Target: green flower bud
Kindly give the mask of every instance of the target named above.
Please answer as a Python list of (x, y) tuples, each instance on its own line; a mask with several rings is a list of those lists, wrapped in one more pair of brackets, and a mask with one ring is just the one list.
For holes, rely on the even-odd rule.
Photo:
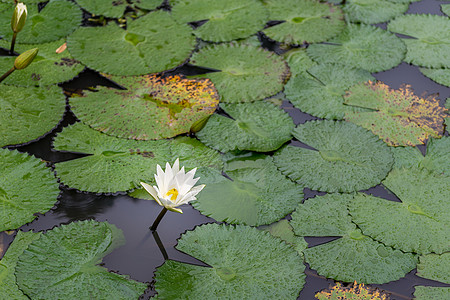
[(15, 69), (23, 69), (27, 67), (33, 61), (37, 54), (39, 49), (38, 48), (35, 48), (28, 50), (20, 55), (15, 59), (14, 65)]
[(27, 10), (26, 5), (22, 3), (18, 3), (15, 8), (12, 18), (11, 23), (11, 27), (14, 33), (16, 33), (20, 32), (23, 28), (24, 27), (27, 16)]

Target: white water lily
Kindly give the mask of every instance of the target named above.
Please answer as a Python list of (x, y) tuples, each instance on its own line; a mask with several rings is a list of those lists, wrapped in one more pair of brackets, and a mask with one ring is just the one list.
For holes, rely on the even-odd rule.
[(25, 23), (27, 16), (27, 9), (26, 5), (22, 3), (18, 3), (15, 8), (12, 18), (11, 23), (11, 28), (15, 34), (21, 31), (25, 24)]
[(157, 174), (155, 174), (156, 186), (152, 186), (143, 182), (140, 183), (144, 188), (157, 202), (160, 205), (171, 211), (182, 213), (181, 209), (175, 208), (181, 205), (186, 204), (192, 200), (196, 200), (196, 196), (206, 185), (202, 185), (194, 186), (200, 178), (194, 178), (196, 168), (186, 173), (183, 167), (179, 170), (179, 160), (178, 157), (172, 167), (167, 162), (165, 171), (157, 164)]

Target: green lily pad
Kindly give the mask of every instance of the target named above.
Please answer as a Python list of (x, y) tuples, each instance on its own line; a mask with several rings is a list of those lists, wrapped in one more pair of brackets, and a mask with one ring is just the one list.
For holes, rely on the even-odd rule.
[(177, 249), (201, 260), (212, 267), (204, 267), (168, 260), (156, 271), (155, 288), (160, 298), (165, 299), (218, 299), (222, 298), (235, 299), (296, 299), (305, 282), (304, 266), (301, 258), (292, 247), (267, 233), (245, 226), (231, 226), (215, 224), (206, 224), (184, 234), (178, 242)]
[(53, 144), (55, 150), (77, 152), (91, 155), (76, 159), (55, 163), (55, 170), (62, 183), (69, 187), (84, 191), (99, 193), (114, 193), (120, 191), (126, 191), (140, 186), (141, 181), (153, 183), (156, 164), (163, 165), (171, 159), (170, 150), (170, 142), (166, 140), (158, 141), (139, 141), (116, 138), (97, 131), (81, 123), (77, 123), (67, 127), (60, 133), (56, 137)]
[(295, 138), (313, 148), (302, 148), (288, 145), (275, 153), (274, 162), (283, 173), (293, 180), (311, 189), (328, 192), (350, 192), (367, 189), (380, 183), (390, 170), (393, 162), (392, 154), (388, 146), (371, 133), (364, 129), (351, 123), (340, 121), (311, 121), (297, 126), (293, 132)]
[(307, 247), (308, 245), (304, 238), (294, 234), (293, 229), (288, 220), (284, 219), (267, 226), (263, 226), (259, 228), (270, 233), (273, 236), (279, 238), (295, 248), (298, 253), (303, 257), (303, 252)]
[(419, 263), (417, 267), (417, 271), (416, 275), (425, 278), (445, 283), (450, 284), (450, 252), (447, 252), (440, 255), (434, 254), (429, 254), (419, 257)]
[(446, 287), (442, 287), (420, 286), (415, 286), (414, 299), (419, 300), (436, 300), (449, 299), (450, 297), (450, 288)]
[(438, 69), (424, 68), (420, 68), (421, 73), (432, 80), (440, 84), (445, 86), (450, 87), (450, 68), (444, 69), (446, 68)]
[(115, 24), (111, 23), (104, 27), (81, 27), (68, 37), (67, 42), (68, 48), (73, 57), (90, 68), (105, 73), (119, 75), (140, 75), (159, 72), (173, 68), (185, 62), (189, 57), (195, 45), (195, 38), (192, 34), (192, 30), (188, 25), (178, 24), (167, 11), (155, 11), (128, 23), (126, 31)]
[(364, 69), (373, 72), (378, 72), (390, 69), (398, 65), (403, 59), (406, 52), (406, 47), (400, 39), (393, 34), (380, 28), (367, 25), (348, 24), (346, 28), (340, 35), (330, 40), (324, 44), (316, 44), (310, 45), (307, 49), (308, 55), (314, 60), (320, 63), (338, 63), (352, 67)]
[(20, 153), (16, 150), (0, 149), (0, 180), (0, 231), (15, 229), (35, 219), (38, 213), (44, 214), (54, 206), (60, 191), (56, 180), (50, 169), (45, 166), (45, 163), (35, 157)]
[(375, 79), (369, 72), (361, 69), (356, 69), (348, 66), (333, 64), (320, 64), (307, 69), (308, 77), (298, 76), (289, 80), (285, 87), (285, 92), (286, 96), (294, 106), (307, 113), (321, 118), (336, 119), (343, 119), (345, 112), (359, 110), (353, 107), (344, 105), (344, 97), (345, 91), (355, 84)]
[(441, 11), (448, 16), (450, 16), (450, 4), (441, 4)]
[(2, 85), (0, 97), (0, 132), (2, 133), (0, 139), (0, 146), (21, 144), (35, 140), (41, 137), (56, 127), (62, 118), (64, 113), (66, 104), (64, 95), (59, 87), (53, 86), (39, 88), (35, 87), (15, 87)]
[(268, 28), (263, 31), (269, 38), (287, 44), (292, 44), (315, 43), (325, 41), (337, 35), (344, 29), (345, 25), (343, 18), (343, 14), (340, 8), (327, 3), (321, 3), (317, 1), (307, 0), (286, 0), (282, 1), (270, 0), (265, 0), (264, 2), (269, 12), (269, 20), (284, 21), (284, 22)]
[(307, 199), (304, 204), (300, 204), (292, 215), (291, 224), (296, 234), (302, 236), (340, 236), (340, 238), (327, 243), (312, 247), (304, 250), (305, 260), (320, 275), (340, 281), (351, 282), (355, 281), (359, 282), (380, 284), (399, 279), (416, 267), (417, 257), (412, 254), (399, 251), (386, 246), (362, 234), (351, 221), (347, 206), (353, 195), (329, 194), (328, 195)]
[(447, 110), (440, 106), (439, 99), (436, 99), (436, 95), (431, 95), (426, 98), (421, 98), (415, 95), (409, 85), (402, 87), (398, 90), (392, 90), (386, 85), (380, 82), (377, 83), (369, 82), (368, 83), (356, 85), (349, 90), (345, 96), (345, 104), (362, 108), (370, 109), (372, 111), (352, 112), (346, 112), (345, 119), (363, 127), (371, 131), (385, 141), (388, 145), (395, 146), (401, 146), (422, 144), (430, 137), (438, 138), (443, 135), (444, 129), (443, 125)]
[(259, 101), (254, 103), (226, 104), (221, 104), (221, 107), (234, 119), (216, 114), (212, 115), (203, 129), (197, 133), (197, 137), (205, 144), (222, 152), (226, 152), (234, 150), (249, 150), (263, 152), (267, 152), (275, 150), (282, 146), (286, 142), (292, 138), (291, 132), (295, 125), (289, 115), (281, 109), (268, 102)]
[[(1, 83), (19, 86), (46, 86), (67, 81), (73, 78), (84, 69), (84, 66), (72, 58), (68, 51), (64, 51), (58, 54), (55, 50), (65, 43), (65, 39), (43, 44), (34, 44), (30, 45), (16, 44), (15, 51), (21, 53), (32, 48), (39, 48), (38, 54), (30, 65), (25, 69), (19, 70), (14, 72)], [(7, 70), (13, 66), (16, 57), (4, 56), (0, 56), (0, 69)], [(0, 40), (0, 47), (9, 49), (10, 42)]]
[[(62, 0), (50, 0), (41, 11), (38, 10), (38, 4), (27, 3), (27, 19), (24, 27), (17, 35), (17, 43), (35, 44), (55, 41), (67, 36), (80, 26), (82, 19), (82, 12), (76, 4), (70, 1)], [(11, 17), (13, 13), (15, 5), (10, 1), (10, 8), (0, 12), (0, 34), (6, 41), (11, 41), (13, 33), (11, 29)]]
[(347, 0), (344, 6), (343, 10), (348, 17), (350, 22), (359, 22), (367, 24), (371, 24), (387, 22), (397, 16), (404, 14), (408, 9), (410, 3), (404, 2), (397, 2), (390, 0)]
[(400, 16), (388, 24), (388, 30), (405, 35), (409, 36), (414, 38), (401, 39), (406, 44), (407, 50), (405, 61), (418, 66), (436, 68), (450, 68), (450, 37), (447, 32), (450, 32), (450, 21), (448, 17), (435, 15), (417, 15), (412, 14)]
[(450, 238), (450, 218), (448, 213), (450, 206), (448, 199), (450, 199), (450, 177), (432, 173), (424, 169), (394, 169), (382, 183), (403, 202), (394, 202), (370, 196), (356, 198), (350, 205), (350, 211), (354, 222), (361, 228), (364, 233), (385, 244), (406, 252), (413, 252), (421, 254), (426, 254), (432, 252), (439, 254), (450, 250), (448, 242)]
[(254, 46), (230, 44), (220, 44), (203, 48), (192, 55), (191, 62), (194, 65), (219, 70), (219, 72), (215, 72), (204, 74), (203, 76), (211, 79), (218, 91), (222, 102), (244, 102), (264, 99), (281, 91), (290, 74), (289, 69), (285, 61), (273, 53)]
[(195, 28), (194, 34), (201, 39), (216, 42), (222, 42), (245, 38), (263, 29), (268, 19), (268, 15), (267, 11), (260, 0), (249, 0), (245, 1), (237, 0), (224, 0), (220, 1), (208, 0), (171, 0), (172, 8), (172, 14), (177, 21), (181, 23), (188, 23), (202, 21), (207, 22)]
[(305, 48), (295, 48), (283, 54), (283, 56), (287, 63), (289, 67), (291, 72), (291, 76), (290, 80), (298, 76), (310, 77), (310, 74), (306, 71), (310, 68), (318, 64), (315, 62), (308, 56)]
[(26, 300), (28, 299), (19, 288), (16, 282), (15, 270), (18, 258), (28, 246), (32, 242), (40, 237), (40, 233), (33, 233), (32, 231), (26, 232), (19, 231), (16, 236), (14, 240), (3, 257), (0, 261), (0, 298), (3, 299)]
[(450, 176), (450, 137), (443, 136), (441, 139), (430, 139), (427, 144), (427, 149), (426, 156), (423, 156), (419, 149), (411, 147), (397, 147), (393, 149), (395, 161), (394, 168), (424, 168), (430, 171)]
[(109, 223), (89, 220), (59, 226), (45, 233), (38, 239), (32, 242), (19, 258), (16, 268), (17, 283), (22, 291), (33, 299), (112, 299), (137, 299), (148, 288), (146, 284), (131, 280), (128, 276), (109, 272), (106, 268), (99, 266), (104, 256), (125, 242), (122, 231)]
[(95, 15), (100, 15), (111, 18), (119, 18), (123, 16), (124, 12), (127, 7), (138, 7), (149, 10), (154, 9), (161, 5), (163, 1), (161, 0), (132, 0), (128, 1), (122, 0), (116, 1), (118, 0), (76, 0), (77, 4), (87, 11)]
[(197, 201), (192, 202), (193, 206), (203, 214), (213, 218), (218, 221), (236, 224), (242, 224), (254, 226), (273, 223), (291, 213), (303, 197), (303, 188), (292, 182), (279, 172), (273, 163), (272, 158), (268, 156), (265, 159), (253, 160), (234, 161), (227, 164), (224, 169), (226, 173), (232, 180), (223, 177), (215, 182), (207, 183), (206, 186), (199, 195)]
[(219, 102), (219, 97), (216, 90), (209, 79), (188, 79), (178, 76), (163, 77), (156, 75), (145, 75), (147, 76), (124, 77), (110, 77), (128, 90), (119, 90), (114, 88), (104, 87), (99, 88), (99, 92), (86, 92), (86, 97), (75, 97), (70, 99), (71, 108), (78, 118), (95, 129), (114, 136), (131, 139), (144, 140), (165, 138), (188, 132), (192, 126), (213, 114)]

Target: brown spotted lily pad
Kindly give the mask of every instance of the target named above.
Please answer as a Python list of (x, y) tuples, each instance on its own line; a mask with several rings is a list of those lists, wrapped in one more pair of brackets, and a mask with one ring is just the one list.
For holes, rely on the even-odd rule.
[(363, 108), (371, 109), (373, 111), (353, 112), (346, 112), (345, 119), (370, 130), (384, 140), (388, 145), (395, 146), (402, 146), (422, 144), (430, 137), (438, 138), (442, 136), (444, 130), (443, 123), (446, 116), (447, 109), (439, 105), (439, 100), (432, 95), (426, 98), (422, 98), (415, 95), (409, 85), (404, 86), (397, 90), (392, 90), (388, 86), (381, 82), (375, 83), (370, 81), (353, 87), (345, 94), (345, 104)]
[(190, 131), (191, 127), (200, 123), (215, 111), (219, 101), (219, 96), (212, 82), (208, 79), (188, 79), (178, 76), (161, 77), (155, 74), (135, 77), (109, 77), (128, 90), (122, 90), (104, 87), (100, 87), (98, 92), (87, 92), (84, 97), (70, 98), (70, 106), (79, 119), (93, 128), (107, 134), (123, 138), (142, 140), (169, 138)]

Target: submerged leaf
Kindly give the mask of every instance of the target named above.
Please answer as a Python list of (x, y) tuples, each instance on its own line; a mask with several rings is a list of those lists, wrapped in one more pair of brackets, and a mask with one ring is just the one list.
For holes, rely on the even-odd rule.
[(263, 48), (247, 45), (225, 44), (221, 44), (202, 48), (199, 52), (192, 54), (191, 63), (198, 66), (219, 70), (219, 72), (214, 72), (201, 75), (210, 79), (215, 85), (220, 95), (222, 102), (229, 102), (233, 103), (260, 100), (273, 95), (282, 90), (283, 86), (290, 75), (288, 66), (284, 60), (273, 53), (262, 49)]
[(401, 15), (407, 11), (410, 3), (402, 2), (398, 2), (390, 0), (347, 0), (344, 6), (343, 10), (349, 18), (349, 22), (359, 22), (367, 24), (383, 23), (397, 16)]
[(124, 138), (141, 140), (158, 139), (166, 138), (188, 132), (194, 124), (213, 114), (219, 102), (219, 97), (216, 90), (209, 79), (187, 79), (177, 75), (165, 77), (157, 75), (146, 75), (144, 76), (122, 77), (109, 77), (127, 89), (123, 90), (105, 87), (100, 88), (98, 92), (88, 92), (85, 97), (75, 97), (70, 99), (71, 108), (80, 120), (94, 128), (110, 135)]
[(304, 266), (301, 258), (292, 247), (268, 234), (257, 229), (244, 226), (231, 226), (215, 224), (206, 224), (184, 234), (178, 242), (177, 249), (202, 261), (212, 267), (205, 267), (187, 264), (167, 259), (162, 267), (157, 268), (155, 288), (160, 299), (293, 299), (297, 297), (305, 282)]
[(447, 109), (440, 106), (439, 101), (433, 94), (425, 99), (416, 96), (408, 85), (398, 90), (392, 90), (388, 86), (381, 82), (376, 83), (368, 82), (368, 83), (356, 85), (349, 90), (345, 96), (345, 104), (357, 107), (370, 109), (372, 111), (354, 112), (346, 112), (345, 119), (363, 127), (371, 131), (382, 139), (389, 145), (394, 146), (423, 144), (427, 138), (432, 137), (438, 138), (442, 135), (444, 130), (443, 125)]
[(6, 230), (15, 229), (35, 219), (38, 213), (44, 214), (53, 207), (59, 194), (58, 184), (51, 170), (45, 166), (45, 163), (35, 157), (20, 153), (16, 150), (0, 149), (0, 182), (0, 232)]
[(450, 252), (447, 252), (440, 255), (434, 254), (429, 254), (419, 257), (419, 263), (417, 267), (417, 271), (416, 275), (425, 278), (445, 283), (450, 284)]
[(104, 256), (111, 252), (123, 243), (124, 238), (121, 230), (106, 222), (101, 223), (91, 220), (82, 221), (60, 226), (48, 231), (30, 245), (19, 258), (16, 269), (17, 282), (21, 290), (33, 299), (109, 299), (113, 298), (120, 299), (136, 299), (148, 288), (146, 284), (134, 281), (127, 276), (109, 272), (106, 268), (99, 266)]

